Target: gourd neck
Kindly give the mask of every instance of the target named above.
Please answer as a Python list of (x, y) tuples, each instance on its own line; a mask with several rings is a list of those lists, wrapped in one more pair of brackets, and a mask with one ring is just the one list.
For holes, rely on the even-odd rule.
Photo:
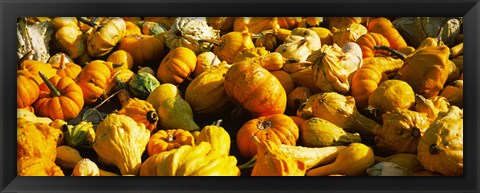
[(366, 117), (362, 115), (358, 112), (355, 112), (351, 114), (354, 121), (355, 119), (355, 126), (354, 128), (358, 129), (358, 131), (368, 135), (371, 136), (375, 135), (374, 134), (375, 128), (380, 127), (380, 124), (379, 124), (373, 120)]
[(61, 96), (60, 90), (59, 92), (57, 88), (55, 88), (55, 87), (46, 76), (43, 72), (39, 71), (38, 73), (48, 88), (50, 89), (51, 93), (54, 97), (58, 97)]
[(399, 58), (403, 60), (407, 58), (408, 57), (404, 54), (400, 52), (389, 47), (380, 45), (377, 45), (373, 47), (375, 48), (373, 49), (378, 50), (384, 50), (389, 52), (393, 54)]

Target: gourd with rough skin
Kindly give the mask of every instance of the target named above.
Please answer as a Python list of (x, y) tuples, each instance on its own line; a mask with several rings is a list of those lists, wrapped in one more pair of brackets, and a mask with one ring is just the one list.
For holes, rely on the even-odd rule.
[(44, 81), (40, 86), (40, 94), (38, 98), (33, 105), (36, 113), (40, 116), (45, 116), (50, 118), (53, 120), (57, 119), (68, 120), (74, 119), (80, 112), (84, 104), (83, 93), (80, 85), (77, 85), (74, 80), (68, 77), (53, 76), (53, 77), (49, 79), (41, 72), (38, 72)]
[(300, 139), (302, 146), (311, 147), (317, 147), (338, 146), (347, 145), (351, 143), (359, 143), (362, 141), (360, 135), (357, 133), (350, 133), (345, 131), (341, 128), (326, 120), (317, 117), (313, 117), (303, 122), (300, 128)]
[(114, 165), (119, 168), (121, 175), (138, 175), (141, 164), (141, 157), (145, 149), (150, 138), (150, 131), (146, 129), (142, 123), (138, 123), (131, 118), (125, 115), (119, 115), (112, 113), (107, 116), (97, 127), (95, 136), (96, 136), (95, 140), (93, 144), (93, 148), (98, 155), (100, 160), (102, 163)]
[(20, 117), (24, 118), (29, 121), (34, 122), (39, 122), (49, 124), (53, 122), (52, 119), (51, 119), (47, 117), (38, 117), (34, 114), (35, 113), (24, 108), (17, 108), (17, 118), (21, 118)]
[(207, 19), (204, 17), (179, 17), (175, 19), (168, 32), (167, 30), (166, 35), (166, 45), (172, 50), (178, 47), (185, 47), (191, 50), (197, 54), (207, 51), (211, 50), (213, 46), (210, 42), (200, 41), (198, 40), (207, 39), (216, 39), (220, 37), (220, 30), (216, 30), (207, 24)]
[(91, 29), (87, 33), (87, 51), (90, 56), (95, 57), (101, 57), (106, 55), (112, 51), (117, 44), (124, 36), (126, 29), (126, 25), (124, 20), (120, 17), (110, 17), (106, 18), (103, 18), (99, 25), (93, 25)]
[(220, 125), (222, 121), (223, 120), (217, 120), (219, 121), (215, 121), (212, 125), (208, 125), (202, 128), (202, 129), (196, 138), (195, 143), (197, 145), (198, 145), (202, 142), (207, 142), (211, 144), (213, 152), (214, 151), (216, 151), (224, 155), (229, 155), (230, 153), (230, 147), (231, 141), (229, 133), (222, 127)]
[(440, 113), (437, 118), (424, 133), (419, 143), (417, 153), (419, 160), (425, 169), (432, 172), (437, 172), (445, 176), (463, 176), (463, 141), (464, 143), (463, 134), (463, 110), (455, 106), (450, 106), (449, 111), (445, 113)]
[(123, 114), (128, 116), (135, 120), (138, 123), (143, 123), (147, 129), (152, 133), (155, 129), (156, 130), (158, 119), (159, 119), (155, 108), (148, 102), (147, 101), (136, 98), (131, 98), (127, 100), (127, 101), (122, 107), (119, 111), (115, 112), (118, 114)]
[(277, 144), (269, 140), (261, 141), (257, 138), (253, 136), (253, 140), (257, 147), (257, 154), (254, 161), (255, 161), (251, 175), (254, 176), (304, 176), (307, 170), (320, 165), (328, 164), (335, 160), (338, 154), (347, 147), (343, 146), (317, 147), (317, 148), (297, 146), (293, 145)]
[(64, 130), (66, 126), (66, 131), (64, 131), (65, 139), (65, 144), (72, 147), (91, 147), (95, 139), (95, 132), (93, 124), (90, 122), (83, 121), (76, 125), (64, 125)]
[(286, 99), (287, 99), (285, 91), (278, 79), (265, 69), (259, 65), (255, 64), (242, 62), (232, 65), (225, 75), (224, 85), (226, 93), (238, 104), (251, 113), (254, 117), (265, 116), (280, 113), (284, 113), (286, 106)]
[(180, 91), (175, 85), (168, 83), (164, 83), (154, 89), (148, 96), (146, 100), (148, 102), (154, 107), (152, 108), (158, 109), (160, 105), (161, 104), (162, 104), (164, 100), (169, 99), (167, 98), (181, 97), (181, 95)]
[(73, 169), (72, 174), (72, 176), (100, 176), (100, 172), (98, 167), (97, 164), (96, 164), (88, 158), (83, 158), (83, 159), (79, 161)]
[(427, 99), (421, 95), (416, 94), (415, 97), (415, 108), (414, 106), (415, 111), (426, 114), (429, 119), (430, 123), (432, 123), (437, 117), (440, 112), (446, 112), (449, 110), (450, 104), (445, 97), (441, 96), (437, 96), (431, 99)]
[(223, 62), (217, 66), (212, 67), (194, 78), (187, 87), (185, 93), (185, 99), (191, 106), (194, 112), (200, 115), (209, 115), (217, 113), (222, 112), (233, 106), (233, 103), (227, 94), (225, 90), (224, 83), (225, 75), (228, 70), (231, 66)]
[(165, 42), (164, 38), (159, 35), (132, 34), (124, 37), (119, 41), (118, 50), (124, 50), (130, 54), (133, 59), (133, 63), (132, 68), (136, 66), (142, 66), (146, 65), (157, 66), (157, 65), (167, 53), (167, 50), (165, 46)]
[(410, 85), (405, 82), (401, 80), (392, 79), (381, 82), (376, 89), (371, 92), (368, 98), (368, 104), (372, 107), (379, 110), (383, 113), (391, 111), (395, 109), (395, 108), (408, 109), (415, 103), (415, 95), (414, 91)]
[(322, 92), (335, 91), (346, 95), (349, 92), (351, 84), (351, 78), (356, 70), (362, 66), (363, 62), (361, 50), (357, 43), (352, 42), (347, 43), (341, 48), (335, 44), (333, 46), (323, 45), (321, 49), (312, 53), (308, 58), (308, 61), (312, 62), (312, 68), (314, 75), (315, 84)]
[(349, 42), (354, 42), (358, 39), (363, 35), (369, 33), (367, 29), (363, 24), (354, 23), (342, 27), (339, 29), (332, 29), (332, 39), (333, 43), (339, 45), (337, 46), (343, 47), (343, 45)]
[(382, 152), (391, 154), (394, 153), (409, 153), (413, 154), (417, 153), (417, 147), (420, 140), (426, 129), (430, 126), (430, 122), (426, 114), (414, 111), (403, 109), (396, 108), (391, 111), (387, 112), (382, 115), (383, 125), (375, 129), (375, 139), (377, 148)]
[(160, 103), (157, 111), (159, 118), (158, 123), (162, 129), (173, 129), (177, 128), (183, 129), (189, 131), (193, 131), (201, 129), (195, 122), (193, 118), (193, 112), (191, 106), (183, 98), (179, 97), (173, 97), (171, 98), (167, 98)]
[(162, 83), (169, 83), (177, 85), (183, 82), (195, 69), (197, 56), (195, 54), (191, 49), (184, 47), (177, 47), (170, 51), (163, 59), (158, 68), (157, 73), (157, 79)]
[(83, 97), (86, 104), (90, 104), (96, 102), (98, 98), (99, 98), (103, 95), (108, 84), (111, 76), (111, 72), (105, 61), (101, 60), (94, 60), (89, 63), (85, 66), (77, 77), (76, 82), (80, 86), (83, 93)]
[(256, 144), (252, 141), (254, 136), (255, 136), (261, 141), (269, 140), (276, 144), (280, 144), (295, 145), (299, 137), (299, 128), (291, 118), (286, 115), (282, 114), (276, 114), (268, 116), (264, 116), (252, 119), (243, 124), (241, 128), (238, 130), (236, 140), (237, 146), (240, 151), (241, 155), (246, 158), (252, 158), (257, 152), (257, 148)]
[(27, 72), (23, 70), (17, 70), (17, 99), (17, 108), (23, 108), (27, 107), (31, 105), (38, 99), (40, 92), (39, 86), (31, 76), (30, 73)]
[(317, 167), (307, 171), (306, 174), (308, 176), (325, 176), (333, 174), (341, 174), (349, 176), (359, 176), (365, 174), (366, 170), (375, 164), (373, 149), (367, 146), (362, 143), (352, 143), (346, 148), (340, 151), (334, 162), (329, 164)]
[(279, 53), (288, 61), (292, 61), (291, 63), (303, 62), (307, 61), (307, 57), (317, 50), (321, 49), (321, 44), (320, 39), (316, 32), (312, 30), (305, 28), (294, 28), (291, 33), (285, 40), (283, 44), (279, 45), (275, 51)]
[(147, 151), (149, 156), (160, 153), (172, 150), (172, 149), (176, 149), (183, 145), (194, 145), (195, 143), (193, 136), (190, 132), (182, 129), (170, 129), (166, 130), (159, 130), (151, 136), (147, 146)]

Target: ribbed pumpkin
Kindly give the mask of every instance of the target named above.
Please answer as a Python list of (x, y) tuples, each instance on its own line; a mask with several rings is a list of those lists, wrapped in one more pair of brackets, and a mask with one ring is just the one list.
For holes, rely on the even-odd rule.
[(31, 74), (32, 78), (34, 78), (35, 82), (39, 85), (43, 82), (42, 78), (37, 74), (40, 70), (45, 74), (47, 78), (51, 78), (51, 77), (56, 75), (56, 71), (50, 64), (39, 61), (33, 60), (24, 60), (20, 59), (20, 62), (18, 70), (24, 70)]
[(128, 116), (135, 120), (138, 123), (143, 123), (147, 129), (151, 132), (155, 130), (157, 125), (158, 117), (156, 110), (151, 104), (144, 100), (143, 100), (136, 98), (130, 98), (122, 107), (117, 113), (118, 114), (123, 114)]
[(377, 88), (379, 84), (387, 78), (377, 66), (373, 64), (367, 64), (369, 65), (364, 65), (356, 71), (352, 79), (351, 84), (350, 93), (355, 99), (356, 104), (358, 108), (362, 108), (368, 105), (368, 100), (371, 93)]
[(73, 79), (77, 79), (76, 78), (80, 73), (82, 69), (82, 67), (72, 62), (66, 63), (65, 62), (65, 55), (61, 55), (60, 62), (58, 63), (52, 64), (53, 69), (57, 69), (57, 75), (61, 77), (69, 77)]
[(35, 102), (38, 99), (40, 90), (39, 91), (39, 86), (27, 71), (22, 70), (18, 70), (17, 73), (17, 104), (17, 108), (24, 108), (29, 106)]
[(295, 145), (299, 137), (299, 128), (295, 123), (289, 116), (282, 114), (276, 114), (268, 116), (264, 116), (252, 119), (248, 121), (238, 130), (237, 135), (237, 146), (242, 156), (248, 159), (253, 157), (257, 152), (257, 148), (253, 138), (255, 136), (261, 141), (270, 140), (276, 144), (280, 144)]
[(149, 141), (147, 145), (147, 151), (149, 156), (159, 153), (167, 151), (178, 148), (183, 145), (193, 145), (195, 144), (193, 135), (188, 131), (181, 129), (171, 129), (167, 130), (159, 130), (151, 136)]
[(255, 64), (241, 62), (243, 63), (235, 63), (227, 72), (225, 76), (224, 84), (227, 95), (231, 97), (235, 102), (239, 104), (248, 111), (255, 117), (271, 115), (273, 114), (284, 113), (286, 106), (286, 101), (287, 99), (285, 91), (279, 81), (268, 71), (259, 65)]
[(163, 59), (157, 71), (157, 78), (162, 84), (166, 83), (170, 83), (176, 85), (181, 83), (194, 71), (196, 64), (196, 57), (195, 53), (191, 50), (185, 47), (177, 47), (169, 52)]
[(382, 50), (378, 50), (374, 49), (374, 46), (379, 45), (386, 46), (390, 46), (390, 44), (386, 38), (382, 35), (378, 33), (370, 32), (361, 36), (355, 41), (360, 47), (362, 51), (362, 54), (363, 58), (372, 57), (376, 56), (377, 54), (387, 56), (391, 53)]
[(100, 60), (92, 61), (84, 67), (78, 76), (76, 80), (77, 83), (81, 88), (83, 92), (83, 97), (86, 104), (94, 103), (99, 98), (105, 93), (105, 90), (109, 82), (108, 82), (111, 76), (111, 71), (105, 63), (105, 61)]
[(390, 45), (393, 49), (399, 49), (403, 47), (407, 46), (407, 44), (404, 39), (389, 19), (381, 17), (373, 19), (369, 22), (367, 27), (369, 32), (372, 32), (381, 34), (389, 41)]
[(150, 63), (156, 64), (161, 61), (161, 60), (165, 55), (167, 51), (166, 50), (164, 40), (160, 35), (155, 36), (151, 35), (136, 34), (132, 34), (124, 37), (120, 41), (118, 48), (120, 50), (124, 50), (132, 56), (133, 60), (133, 66), (143, 66)]
[(448, 112), (439, 114), (438, 118), (434, 121), (426, 131), (419, 142), (417, 155), (419, 160), (426, 170), (439, 173), (445, 176), (463, 176), (463, 110), (455, 106), (451, 106)]

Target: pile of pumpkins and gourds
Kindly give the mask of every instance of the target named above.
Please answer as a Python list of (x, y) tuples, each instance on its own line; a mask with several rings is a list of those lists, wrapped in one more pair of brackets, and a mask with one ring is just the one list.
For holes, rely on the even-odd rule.
[(22, 176), (334, 176), (463, 176), (463, 49), (462, 18), (429, 17), (28, 17), (18, 19), (17, 110), (17, 175)]

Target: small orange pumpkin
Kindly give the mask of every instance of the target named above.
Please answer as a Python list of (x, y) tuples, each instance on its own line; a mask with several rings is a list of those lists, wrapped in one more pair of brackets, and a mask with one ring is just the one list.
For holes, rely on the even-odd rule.
[(368, 33), (363, 35), (359, 37), (356, 41), (356, 42), (360, 47), (362, 51), (362, 57), (365, 58), (369, 57), (373, 57), (378, 54), (385, 56), (387, 56), (391, 53), (381, 50), (374, 49), (374, 46), (380, 45), (383, 46), (390, 46), (390, 44), (386, 38), (382, 35), (378, 33), (370, 32)]
[(50, 118), (53, 120), (57, 119), (68, 120), (74, 119), (80, 112), (83, 107), (84, 103), (83, 95), (82, 90), (80, 86), (76, 84), (74, 80), (68, 77), (53, 76), (53, 77), (49, 79), (41, 72), (39, 73), (44, 82), (40, 86), (40, 94), (38, 98), (33, 105), (35, 112), (40, 116), (45, 116)]
[(255, 136), (261, 141), (269, 140), (277, 144), (295, 145), (299, 137), (299, 129), (295, 122), (288, 116), (283, 114), (276, 114), (268, 116), (264, 116), (252, 119), (246, 122), (239, 130), (237, 134), (237, 145), (240, 152), (242, 156), (248, 159), (253, 157), (257, 152), (257, 148), (253, 138)]
[(130, 54), (133, 58), (134, 66), (143, 66), (148, 63), (156, 63), (160, 62), (163, 57), (165, 56), (166, 52), (164, 40), (160, 35), (152, 36), (154, 35), (135, 34), (131, 34), (121, 39), (117, 50), (124, 50)]
[(73, 79), (75, 79), (81, 71), (82, 69), (82, 67), (74, 63), (65, 63), (65, 56), (66, 55), (62, 54), (60, 60), (60, 62), (55, 64), (51, 64), (54, 69), (57, 69), (57, 75), (61, 77), (69, 77)]
[(175, 149), (183, 145), (189, 145), (193, 146), (195, 144), (193, 135), (188, 131), (181, 129), (170, 129), (168, 130), (160, 130), (151, 136), (149, 141), (147, 145), (147, 151), (149, 156), (151, 156), (157, 153), (159, 153), (170, 150)]
[(18, 70), (17, 73), (17, 108), (24, 108), (29, 106), (35, 102), (38, 99), (40, 90), (38, 85), (30, 74), (26, 71), (22, 70)]
[(368, 23), (367, 27), (369, 32), (372, 32), (381, 34), (389, 41), (390, 45), (393, 49), (399, 49), (404, 47), (408, 45), (407, 44), (404, 39), (389, 19), (381, 17), (372, 20)]
[(37, 83), (39, 85), (43, 82), (42, 78), (37, 74), (40, 70), (45, 74), (47, 78), (51, 78), (51, 77), (56, 75), (56, 70), (52, 68), (50, 64), (39, 61), (33, 60), (24, 60), (20, 59), (19, 69), (17, 70), (23, 70), (28, 71)]
[(170, 83), (176, 85), (181, 83), (195, 70), (197, 57), (193, 51), (185, 47), (177, 47), (169, 52), (162, 61), (157, 71), (157, 79), (162, 83)]
[(83, 98), (87, 104), (93, 103), (105, 93), (105, 90), (109, 82), (108, 82), (111, 76), (111, 72), (105, 61), (100, 60), (96, 60), (91, 62), (85, 66), (77, 77), (76, 81), (81, 88), (83, 92)]
[(362, 108), (368, 105), (368, 100), (371, 93), (377, 88), (379, 84), (387, 78), (377, 66), (373, 64), (364, 65), (356, 71), (353, 77), (351, 82), (352, 82), (350, 90), (351, 95), (355, 98), (355, 101), (358, 108)]
[(129, 98), (127, 101), (117, 113), (118, 114), (123, 114), (128, 116), (135, 120), (138, 123), (143, 123), (147, 129), (151, 132), (155, 130), (157, 125), (158, 119), (159, 119), (155, 108), (148, 102), (147, 101), (136, 98)]

